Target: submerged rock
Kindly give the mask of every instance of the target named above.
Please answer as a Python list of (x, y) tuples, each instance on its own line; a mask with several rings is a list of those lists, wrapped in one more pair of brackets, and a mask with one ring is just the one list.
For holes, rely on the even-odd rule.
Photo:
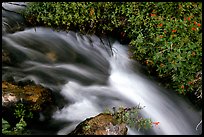
[(100, 114), (94, 117), (89, 118), (82, 122), (70, 133), (67, 135), (127, 135), (127, 130), (126, 124), (122, 123), (123, 124), (116, 124), (116, 123), (112, 115), (111, 114), (107, 114), (101, 113)]

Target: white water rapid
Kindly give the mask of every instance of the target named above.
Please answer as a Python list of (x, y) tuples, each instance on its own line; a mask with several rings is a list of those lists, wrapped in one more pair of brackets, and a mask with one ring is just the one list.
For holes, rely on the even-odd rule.
[[(198, 123), (200, 118), (190, 105), (187, 104), (183, 99), (178, 97), (169, 91), (165, 91), (165, 89), (159, 87), (153, 82), (137, 71), (131, 69), (133, 61), (128, 58), (126, 48), (121, 45), (117, 42), (113, 43), (113, 47), (117, 52), (110, 58), (111, 68), (111, 73), (108, 82), (107, 86), (94, 85), (88, 86), (83, 86), (79, 84), (74, 82), (70, 82), (66, 84), (63, 88), (61, 92), (68, 100), (72, 100), (74, 103), (69, 105), (65, 107), (61, 110), (56, 112), (53, 116), (55, 118), (74, 122), (78, 121), (82, 121), (89, 117), (95, 116), (107, 107), (107, 108), (111, 109), (112, 106), (124, 106), (129, 107), (138, 105), (145, 106), (142, 111), (142, 112), (146, 118), (150, 118), (154, 121), (159, 121), (160, 125), (157, 127), (153, 127), (151, 134), (166, 135), (183, 135), (200, 134), (194, 129)], [(67, 134), (70, 130), (69, 126), (68, 126), (58, 132), (58, 134)], [(129, 129), (131, 131), (127, 134), (145, 134)]]

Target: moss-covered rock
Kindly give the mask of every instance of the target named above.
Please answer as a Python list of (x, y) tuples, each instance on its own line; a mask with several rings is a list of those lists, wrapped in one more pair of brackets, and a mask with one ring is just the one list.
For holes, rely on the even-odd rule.
[(47, 103), (51, 103), (52, 101), (51, 91), (39, 85), (35, 85), (31, 84), (32, 85), (19, 86), (16, 84), (11, 83), (4, 81), (2, 83), (2, 104), (3, 106), (7, 106), (11, 103), (14, 103), (20, 101), (29, 103), (29, 109), (33, 111), (41, 111), (45, 105)]
[[(20, 83), (22, 82), (17, 83), (2, 81), (2, 117), (6, 120), (13, 126), (17, 123), (20, 117), (21, 116), (16, 116), (17, 110), (19, 114), (25, 117), (31, 113), (33, 114), (33, 119), (29, 119), (29, 121), (34, 121), (39, 118), (39, 113), (42, 112), (46, 111), (49, 109), (51, 112), (51, 107), (53, 103), (53, 98), (51, 90), (45, 88), (39, 85), (36, 85), (30, 82)], [(22, 107), (18, 108), (20, 103)]]
[(127, 130), (126, 124), (122, 123), (123, 124), (116, 124), (116, 122), (112, 115), (111, 114), (107, 114), (101, 113), (100, 114), (94, 117), (89, 118), (79, 124), (69, 135), (126, 135), (128, 128)]

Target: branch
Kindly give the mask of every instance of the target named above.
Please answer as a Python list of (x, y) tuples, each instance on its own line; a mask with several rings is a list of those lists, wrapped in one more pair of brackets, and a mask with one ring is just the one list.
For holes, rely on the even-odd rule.
[(196, 130), (198, 130), (198, 128), (202, 122), (202, 119), (196, 127)]

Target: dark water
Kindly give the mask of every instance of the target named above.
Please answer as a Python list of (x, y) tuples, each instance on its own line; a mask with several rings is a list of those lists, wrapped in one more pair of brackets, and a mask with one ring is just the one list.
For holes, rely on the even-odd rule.
[[(104, 111), (105, 108), (120, 107), (118, 106), (130, 107), (138, 105), (145, 106), (140, 113), (146, 118), (150, 118), (154, 121), (160, 121), (160, 126), (151, 128), (152, 130), (145, 132), (135, 130), (129, 128), (128, 134), (134, 134), (179, 135), (194, 135), (201, 134), (202, 130), (202, 123), (196, 131), (196, 127), (202, 118), (202, 112), (195, 110), (191, 104), (178, 96), (173, 92), (158, 86), (156, 82), (152, 81), (140, 72), (141, 68), (138, 63), (128, 58), (127, 46), (121, 45), (118, 41), (110, 39), (103, 39), (96, 36), (83, 35), (73, 32), (56, 32), (49, 28), (43, 28), (43, 27), (16, 29), (16, 32), (10, 32), (8, 28), (2, 25), (4, 32), (2, 36), (2, 50), (9, 51), (13, 64), (3, 64), (2, 69), (2, 79), (6, 80), (12, 77), (16, 81), (22, 81), (31, 80), (61, 94), (63, 98), (69, 102), (54, 112), (50, 121), (43, 121), (43, 114), (42, 121), (39, 125), (33, 125), (33, 134), (56, 134), (61, 135), (66, 134), (73, 130), (77, 124), (89, 117), (94, 116)], [(15, 26), (15, 24), (9, 24), (9, 20), (4, 12), (4, 18), (10, 26)], [(23, 22), (19, 16), (19, 23)]]

